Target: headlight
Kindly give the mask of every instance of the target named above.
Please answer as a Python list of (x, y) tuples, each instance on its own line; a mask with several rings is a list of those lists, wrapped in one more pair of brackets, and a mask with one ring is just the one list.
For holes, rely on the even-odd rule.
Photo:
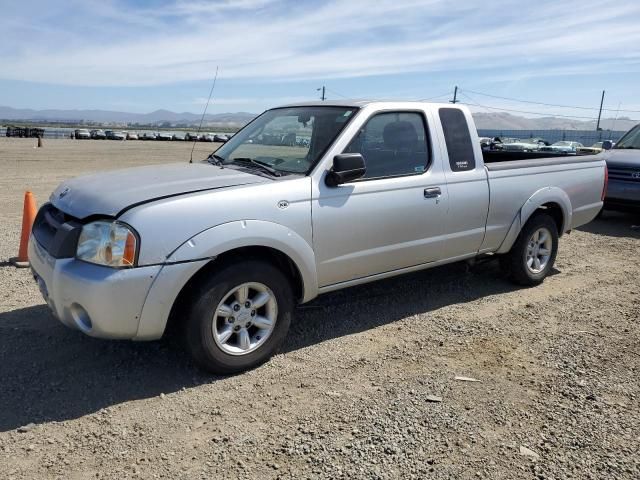
[(96, 221), (83, 226), (77, 245), (76, 258), (92, 263), (113, 267), (130, 267), (135, 266), (137, 246), (137, 238), (132, 229), (125, 224), (115, 221)]

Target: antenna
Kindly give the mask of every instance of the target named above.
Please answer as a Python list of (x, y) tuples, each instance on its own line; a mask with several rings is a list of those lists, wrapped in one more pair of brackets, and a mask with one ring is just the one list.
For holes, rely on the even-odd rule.
[(201, 119), (197, 132), (196, 137), (193, 144), (190, 156), (190, 162), (188, 163), (193, 163), (193, 152), (195, 148), (196, 143), (198, 140), (198, 135), (200, 132), (203, 121), (210, 101), (215, 87), (218, 74), (218, 66), (216, 66), (216, 70), (212, 85), (207, 102), (204, 109)]

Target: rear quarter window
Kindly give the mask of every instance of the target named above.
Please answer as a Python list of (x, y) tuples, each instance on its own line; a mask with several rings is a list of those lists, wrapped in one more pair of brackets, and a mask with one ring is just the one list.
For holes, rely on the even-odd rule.
[(439, 115), (443, 129), (451, 170), (454, 172), (466, 171), (475, 169), (475, 159), (469, 127), (464, 114), (461, 110), (452, 108), (443, 108), (439, 110)]

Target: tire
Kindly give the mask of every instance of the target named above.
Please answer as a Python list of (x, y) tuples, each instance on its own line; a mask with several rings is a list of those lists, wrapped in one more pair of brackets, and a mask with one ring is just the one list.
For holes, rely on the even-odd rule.
[[(256, 367), (267, 361), (281, 346), (289, 330), (294, 308), (293, 292), (289, 279), (281, 270), (269, 263), (258, 260), (244, 260), (225, 265), (196, 289), (185, 325), (186, 346), (196, 364), (202, 369), (212, 373), (226, 375), (238, 373)], [(257, 307), (246, 303), (241, 306), (238, 302), (242, 286), (247, 288), (246, 299), (258, 305), (265, 296), (271, 297), (264, 305)], [(270, 319), (272, 326), (267, 326)], [(234, 331), (229, 333), (229, 327)]]
[[(553, 267), (556, 258), (558, 247), (558, 233), (555, 221), (542, 210), (532, 216), (524, 226), (510, 251), (501, 258), (501, 266), (512, 282), (525, 286), (534, 286), (540, 284), (549, 274)], [(531, 248), (529, 243), (536, 244), (533, 237), (537, 233), (545, 233), (550, 238), (541, 245), (537, 245), (539, 249)], [(544, 254), (545, 250), (549, 252), (548, 256)], [(538, 236), (539, 240), (547, 237)]]

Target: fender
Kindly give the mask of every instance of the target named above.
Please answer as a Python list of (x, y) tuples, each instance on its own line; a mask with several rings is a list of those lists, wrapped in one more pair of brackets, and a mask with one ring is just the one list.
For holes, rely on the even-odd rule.
[(225, 223), (206, 230), (196, 235), (176, 249), (167, 259), (165, 263), (179, 263), (208, 258), (213, 258), (227, 251), (242, 247), (261, 246), (269, 247), (280, 251), (288, 256), (298, 268), (303, 281), (303, 303), (317, 296), (318, 289), (315, 256), (310, 244), (296, 232), (278, 223), (258, 220), (244, 220)]
[(147, 295), (140, 317), (137, 333), (133, 340), (152, 340), (160, 338), (164, 331), (173, 305), (178, 295), (188, 280), (215, 257), (227, 251), (240, 247), (259, 246), (271, 247), (287, 255), (296, 265), (301, 275), (303, 283), (303, 304), (318, 295), (317, 276), (315, 266), (315, 255), (310, 245), (298, 234), (285, 226), (273, 222), (254, 220), (245, 220), (226, 223), (208, 229), (199, 233), (184, 243), (169, 255), (155, 279)]
[(549, 203), (555, 203), (559, 205), (562, 211), (563, 220), (562, 225), (562, 229), (558, 233), (561, 235), (568, 230), (572, 224), (572, 217), (573, 209), (568, 195), (561, 189), (557, 187), (545, 187), (535, 192), (523, 205), (519, 210), (511, 225), (505, 238), (496, 253), (500, 254), (507, 253), (515, 242), (522, 228), (534, 212), (543, 205)]

